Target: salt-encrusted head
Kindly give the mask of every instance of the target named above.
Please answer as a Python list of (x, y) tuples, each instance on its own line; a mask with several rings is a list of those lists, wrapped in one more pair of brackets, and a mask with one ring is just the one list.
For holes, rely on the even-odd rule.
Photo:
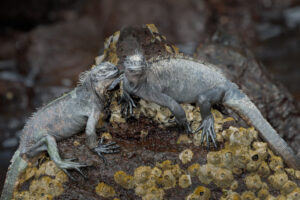
[(139, 52), (135, 52), (135, 54), (131, 55), (126, 57), (124, 62), (125, 72), (142, 72), (144, 68), (145, 66), (146, 68), (146, 63), (143, 54)]
[(116, 66), (109, 62), (103, 62), (105, 63), (100, 63), (100, 64), (93, 67), (92, 69), (82, 73), (79, 80), (79, 85), (84, 85), (88, 87), (89, 88), (91, 87), (96, 93), (101, 94), (107, 89), (116, 78), (118, 78), (119, 72), (118, 68)]
[(90, 81), (97, 82), (106, 79), (108, 79), (116, 77), (119, 73), (119, 71), (117, 67), (111, 63), (109, 62), (103, 62), (105, 63), (100, 63), (100, 64), (95, 66), (91, 69), (80, 74), (79, 83), (80, 85), (84, 84), (84, 82)]

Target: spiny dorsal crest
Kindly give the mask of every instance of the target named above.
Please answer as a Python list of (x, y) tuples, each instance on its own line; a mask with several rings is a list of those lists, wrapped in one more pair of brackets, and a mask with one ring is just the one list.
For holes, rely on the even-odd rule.
[(92, 78), (92, 80), (102, 80), (110, 77), (113, 75), (118, 72), (118, 70), (116, 66), (109, 62), (105, 62), (97, 65), (94, 65), (91, 69), (81, 73), (79, 76), (79, 83), (77, 84), (81, 85), (90, 78)]

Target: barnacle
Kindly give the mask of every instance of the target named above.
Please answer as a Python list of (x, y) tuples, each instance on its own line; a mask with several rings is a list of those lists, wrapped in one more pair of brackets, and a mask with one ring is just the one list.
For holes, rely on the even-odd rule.
[(134, 186), (134, 181), (133, 177), (127, 174), (123, 171), (117, 171), (114, 175), (114, 179), (116, 183), (127, 189), (132, 189)]
[(246, 176), (245, 181), (245, 183), (248, 189), (251, 190), (255, 191), (259, 190), (262, 186), (262, 183), (260, 177), (256, 174), (253, 174)]
[(182, 134), (178, 137), (177, 142), (177, 144), (188, 144), (192, 143), (192, 141), (188, 136), (187, 134)]
[(199, 179), (202, 183), (207, 184), (211, 183), (211, 182), (213, 179), (212, 174), (213, 176), (214, 170), (217, 168), (215, 167), (214, 166), (210, 164), (207, 164), (205, 165), (200, 166), (200, 168), (198, 176)]
[(255, 192), (250, 191), (246, 191), (242, 193), (241, 196), (241, 200), (254, 200), (256, 197), (254, 193)]
[(237, 149), (236, 149), (234, 153), (233, 164), (235, 167), (242, 168), (246, 168), (247, 163), (250, 161), (249, 151), (247, 147), (242, 147)]
[(156, 178), (160, 177), (162, 175), (162, 171), (157, 167), (154, 167), (151, 172), (151, 176), (152, 175)]
[(193, 152), (189, 149), (187, 149), (183, 151), (179, 154), (179, 159), (181, 160), (183, 164), (185, 164), (191, 161), (193, 156)]
[(198, 175), (200, 171), (200, 164), (196, 163), (192, 164), (191, 166), (189, 166), (187, 170), (189, 174), (193, 177)]
[(147, 191), (145, 195), (145, 196), (142, 197), (143, 200), (163, 200), (164, 194), (164, 190), (160, 188), (158, 188), (155, 186), (151, 187), (147, 190)]
[(264, 188), (262, 188), (262, 190), (261, 188), (257, 194), (258, 198), (261, 199), (265, 199), (270, 195), (268, 190)]
[(289, 180), (282, 186), (281, 190), (281, 194), (285, 195), (290, 193), (295, 189), (297, 188), (297, 184)]
[(297, 188), (292, 191), (292, 192), (287, 195), (287, 200), (299, 200), (300, 198), (300, 189), (298, 186)]
[(140, 183), (144, 183), (149, 180), (152, 169), (151, 171), (151, 167), (147, 166), (139, 166), (141, 167), (136, 168), (134, 172), (134, 178), (135, 182), (139, 184)]
[(238, 187), (239, 186), (238, 181), (234, 180), (231, 185), (230, 188), (232, 190), (236, 190)]
[(171, 170), (172, 174), (176, 177), (174, 178), (179, 178), (179, 177), (182, 173), (182, 171), (179, 165), (177, 164), (174, 165), (173, 164)]
[(283, 168), (283, 162), (281, 157), (277, 156), (271, 156), (269, 166), (271, 170), (275, 171), (282, 170)]
[(208, 153), (207, 156), (207, 162), (214, 165), (217, 165), (221, 163), (222, 159), (221, 155), (223, 155), (219, 152), (214, 152), (212, 151)]
[(286, 173), (284, 172), (278, 172), (280, 173), (275, 173), (275, 174), (268, 177), (268, 181), (271, 186), (276, 189), (280, 190), (283, 186), (288, 180), (288, 177)]
[(214, 183), (219, 187), (224, 188), (230, 187), (231, 184), (234, 179), (234, 178), (231, 171), (227, 170), (228, 169), (218, 168), (215, 173), (213, 179)]
[(101, 136), (101, 138), (103, 138), (107, 140), (111, 140), (112, 138), (111, 134), (107, 132), (104, 132)]
[(223, 194), (220, 199), (221, 200), (240, 200), (240, 195), (238, 193), (231, 190), (223, 190)]
[(265, 177), (269, 175), (270, 174), (270, 170), (269, 167), (266, 162), (262, 162), (257, 171), (257, 172), (261, 177)]
[(194, 193), (189, 194), (186, 198), (186, 200), (206, 200), (210, 199), (211, 192), (210, 191), (208, 188), (202, 186), (198, 186), (193, 192)]
[(189, 187), (192, 183), (190, 175), (184, 175), (186, 174), (182, 175), (181, 176), (179, 179), (179, 183), (178, 183), (181, 188), (185, 188)]
[(162, 169), (163, 170), (171, 169), (172, 167), (172, 161), (170, 160), (166, 160), (161, 163), (158, 163), (157, 161), (156, 166)]
[(168, 189), (173, 188), (176, 186), (176, 179), (173, 174), (171, 170), (165, 170), (163, 173), (161, 180), (160, 184), (161, 183), (163, 185), (164, 189)]
[(115, 196), (116, 192), (115, 191), (112, 187), (108, 185), (103, 182), (102, 182), (97, 185), (95, 190), (98, 195), (106, 198)]

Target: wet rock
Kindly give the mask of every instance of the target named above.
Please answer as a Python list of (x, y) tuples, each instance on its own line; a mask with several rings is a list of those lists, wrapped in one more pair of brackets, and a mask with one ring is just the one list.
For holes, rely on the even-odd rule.
[[(281, 197), (295, 198), (299, 194), (298, 190), (300, 182), (293, 177), (286, 176), (282, 159), (269, 150), (264, 142), (261, 142), (257, 136), (257, 132), (252, 128), (243, 128), (236, 124), (228, 127), (222, 125), (229, 120), (218, 111), (214, 111), (215, 124), (217, 137), (222, 138), (220, 145), (218, 149), (208, 151), (199, 146), (190, 143), (176, 144), (181, 131), (165, 122), (171, 117), (160, 106), (147, 102), (138, 101), (138, 106), (134, 110), (134, 118), (117, 120), (111, 115), (103, 121), (100, 133), (110, 133), (113, 140), (121, 146), (122, 151), (117, 154), (106, 155), (109, 168), (104, 165), (102, 160), (85, 146), (85, 134), (80, 134), (60, 142), (58, 144), (61, 155), (64, 159), (71, 158), (77, 158), (80, 163), (88, 163), (92, 165), (82, 170), (89, 177), (85, 180), (75, 171), (70, 171), (71, 175), (77, 178), (77, 181), (67, 180), (65, 174), (59, 169), (47, 170), (48, 156), (42, 155), (38, 160), (31, 160), (32, 164), (21, 177), (15, 191), (15, 197), (25, 197), (33, 191), (40, 195), (39, 191), (45, 192), (46, 197), (55, 196), (55, 199), (99, 199), (99, 194), (121, 199), (210, 199), (231, 198), (254, 199), (257, 195), (269, 197), (268, 192), (272, 195), (281, 192)], [(127, 29), (126, 37), (122, 37), (123, 32), (118, 33), (123, 40), (119, 42), (111, 40), (101, 56), (103, 60), (113, 59), (112, 62), (122, 63), (118, 48), (135, 40), (137, 45), (146, 49), (148, 57), (164, 54), (176, 54), (176, 47), (164, 40), (162, 36), (154, 32), (153, 25), (131, 30), (131, 33), (139, 33), (139, 40), (129, 33), (130, 28)], [(108, 94), (108, 100), (112, 103), (106, 108), (107, 112), (118, 114), (121, 119), (120, 108), (116, 103), (122, 92), (118, 89)], [(184, 164), (179, 160), (179, 155), (184, 149), (189, 149), (193, 154), (189, 163)], [(192, 105), (183, 105), (191, 120), (195, 117), (195, 121), (200, 121), (199, 117), (194, 115), (196, 108)], [(37, 182), (46, 187), (49, 182), (54, 183), (58, 190), (38, 190)], [(145, 47), (137, 41), (144, 41), (145, 38), (152, 39), (153, 43), (146, 43)], [(140, 137), (142, 129), (148, 131), (146, 137)], [(270, 170), (268, 175), (262, 173), (267, 166)], [(166, 117), (154, 117), (159, 113)], [(252, 167), (254, 163), (258, 163), (258, 167)], [(262, 191), (256, 195), (255, 191)], [(286, 189), (290, 185), (292, 189)], [(261, 171), (260, 166), (264, 166)], [(255, 183), (259, 183), (258, 187)]]

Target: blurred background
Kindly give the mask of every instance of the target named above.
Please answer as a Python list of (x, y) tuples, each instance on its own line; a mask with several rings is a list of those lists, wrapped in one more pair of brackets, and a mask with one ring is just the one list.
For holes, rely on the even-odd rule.
[(251, 49), (259, 60), (265, 65), (268, 74), (277, 81), (283, 83), (293, 95), (299, 105), (300, 97), (300, 0), (259, 0), (255, 1), (235, 0), (146, 0), (42, 0), (29, 0), (25, 1), (17, 0), (0, 0), (0, 7), (0, 161), (0, 192), (11, 156), (18, 145), (18, 138), (26, 120), (37, 108), (76, 85), (79, 73), (89, 68), (103, 47), (104, 39), (125, 26), (152, 23), (156, 25), (160, 33), (166, 36), (168, 40), (182, 48), (188, 53), (192, 53), (200, 43), (212, 37), (214, 32), (220, 29), (225, 30), (228, 34), (236, 35), (243, 40), (245, 47)]

